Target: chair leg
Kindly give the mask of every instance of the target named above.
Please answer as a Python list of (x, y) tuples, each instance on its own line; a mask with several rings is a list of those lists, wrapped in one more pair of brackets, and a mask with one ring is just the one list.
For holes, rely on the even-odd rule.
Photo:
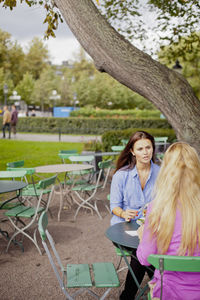
[(83, 199), (75, 190), (75, 193), (77, 196), (82, 202), (80, 203), (78, 208), (74, 217), (75, 220), (76, 218), (76, 217), (80, 209), (80, 208), (84, 207), (88, 208), (88, 207), (92, 209), (96, 212), (100, 219), (102, 219), (102, 217), (99, 212), (97, 206), (95, 204), (93, 205), (89, 202), (92, 198), (92, 196), (86, 199)]
[[(10, 221), (14, 227), (16, 231), (14, 233), (10, 239), (7, 246), (6, 251), (7, 253), (11, 243), (18, 234), (20, 234), (20, 233), (28, 238), (33, 242), (37, 249), (40, 254), (41, 256), (42, 254), (42, 253), (38, 245), (35, 232), (34, 233), (34, 238), (33, 238), (28, 234), (24, 231), (29, 228), (29, 226), (33, 224), (33, 221), (24, 227), (22, 229), (16, 226), (16, 225), (10, 217), (8, 217)], [(19, 218), (18, 221), (21, 221), (23, 223)], [(36, 227), (35, 231), (37, 229)]]

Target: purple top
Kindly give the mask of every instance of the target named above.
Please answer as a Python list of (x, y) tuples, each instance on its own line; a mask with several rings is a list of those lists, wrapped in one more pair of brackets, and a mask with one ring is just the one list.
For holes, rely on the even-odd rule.
[(11, 115), (11, 123), (12, 125), (16, 125), (18, 120), (18, 114), (17, 110), (14, 110)]
[[(200, 273), (194, 272), (180, 272), (164, 271), (163, 282), (163, 300), (200, 300)], [(143, 236), (142, 240), (139, 245), (137, 251), (137, 256), (139, 260), (142, 265), (150, 265), (147, 259), (150, 254), (157, 254), (156, 238), (150, 238), (150, 232), (148, 228), (148, 216), (150, 212), (152, 204), (148, 206), (147, 215), (145, 222)], [(167, 251), (165, 254), (168, 255), (178, 255), (178, 250), (181, 240), (181, 227), (182, 222), (181, 218), (181, 214), (179, 210), (177, 210), (175, 223), (174, 232), (172, 236), (171, 242)], [(161, 284), (160, 277), (160, 272), (156, 268), (153, 279), (151, 282), (156, 284), (153, 290), (153, 297), (160, 297), (160, 288)], [(197, 252), (197, 248), (193, 256), (200, 256), (200, 250)]]

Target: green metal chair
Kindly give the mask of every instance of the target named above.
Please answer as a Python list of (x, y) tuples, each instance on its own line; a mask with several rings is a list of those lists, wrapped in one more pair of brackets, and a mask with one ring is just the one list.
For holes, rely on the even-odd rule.
[(129, 140), (127, 139), (121, 139), (122, 145), (125, 146), (126, 146)]
[[(194, 256), (196, 257), (188, 256), (180, 256), (160, 255), (158, 254), (156, 255), (153, 254), (148, 257), (148, 262), (160, 271), (161, 277), (161, 284), (160, 299), (162, 300), (163, 290), (163, 283), (164, 271), (186, 272), (200, 272), (200, 257)], [(152, 300), (150, 293), (148, 293), (148, 300)]]
[(125, 146), (123, 145), (116, 145), (118, 146), (113, 146), (111, 147), (112, 151), (118, 152), (122, 152), (120, 151), (124, 150)]
[[(55, 247), (54, 241), (47, 228), (48, 226), (48, 218), (46, 212), (43, 212), (40, 217), (38, 225), (38, 229), (42, 240), (42, 243), (60, 286), (61, 289), (66, 298), (70, 300), (74, 300), (76, 296), (82, 293), (87, 291), (90, 295), (98, 299), (102, 300), (106, 298), (112, 288), (121, 286), (120, 284), (117, 273), (114, 266), (111, 262), (106, 262), (94, 263), (90, 266), (89, 264), (68, 264), (64, 267), (62, 263), (59, 255)], [(91, 289), (92, 287), (105, 288), (104, 294), (100, 297)], [(76, 291), (70, 295), (69, 290), (71, 288), (76, 288)], [(47, 242), (49, 242), (49, 247), (47, 243)]]
[(20, 160), (20, 161), (9, 162), (5, 165), (7, 165), (7, 171), (26, 171), (26, 173), (25, 179), (28, 184), (27, 176), (26, 178), (26, 176), (29, 175), (30, 175), (33, 182), (33, 177), (32, 177), (35, 172), (35, 169), (34, 168), (30, 168), (24, 167), (24, 160)]
[(61, 159), (63, 164), (64, 162), (65, 164), (65, 160), (67, 160), (70, 156), (74, 155), (73, 156), (79, 155), (78, 154), (77, 150), (60, 150), (58, 154), (58, 155)]
[[(29, 229), (35, 225), (37, 225), (38, 219), (40, 215), (43, 211), (47, 212), (53, 195), (54, 190), (55, 182), (57, 175), (56, 175), (49, 178), (42, 180), (38, 183), (38, 187), (36, 191), (33, 187), (33, 191), (32, 196), (36, 195), (35, 196), (38, 200), (35, 206), (29, 202), (27, 206), (25, 201), (20, 205), (9, 210), (5, 212), (5, 216), (7, 216), (15, 230), (9, 241), (7, 246), (6, 251), (7, 252), (9, 248), (12, 241), (16, 239), (19, 234), (22, 234), (22, 237), (25, 236), (33, 242), (40, 254), (42, 254), (37, 242), (36, 235), (37, 226), (34, 228), (33, 238)], [(48, 199), (45, 207), (41, 205), (42, 199), (44, 194), (48, 194)], [(29, 223), (26, 221), (29, 220)], [(38, 197), (39, 194), (39, 199)]]
[[(71, 193), (74, 202), (78, 205), (78, 207), (74, 216), (74, 220), (75, 220), (81, 208), (85, 208), (90, 210), (91, 212), (95, 211), (101, 220), (103, 218), (102, 217), (98, 209), (97, 202), (98, 201), (103, 199), (99, 198), (98, 197), (98, 192), (102, 192), (105, 188), (108, 181), (108, 176), (109, 176), (112, 164), (112, 160), (106, 160), (108, 161), (103, 161), (98, 163), (99, 168), (100, 170), (98, 174), (98, 177), (95, 184), (91, 183), (80, 185), (74, 186), (72, 189), (72, 195)], [(104, 172), (104, 179), (103, 183), (99, 183), (101, 179)]]

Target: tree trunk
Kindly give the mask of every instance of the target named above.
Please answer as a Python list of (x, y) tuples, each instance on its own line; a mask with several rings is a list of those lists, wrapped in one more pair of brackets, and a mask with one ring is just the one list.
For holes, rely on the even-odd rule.
[(132, 90), (143, 96), (154, 104), (165, 116), (174, 129), (178, 139), (189, 143), (196, 148), (200, 154), (200, 137), (199, 133), (200, 125), (200, 101), (195, 96), (191, 87), (181, 74), (166, 67), (153, 59), (148, 55), (138, 49), (131, 44), (113, 28), (99, 12), (91, 0), (56, 0), (56, 4), (66, 22), (82, 46), (93, 59), (98, 70), (102, 72), (106, 72), (118, 81)]

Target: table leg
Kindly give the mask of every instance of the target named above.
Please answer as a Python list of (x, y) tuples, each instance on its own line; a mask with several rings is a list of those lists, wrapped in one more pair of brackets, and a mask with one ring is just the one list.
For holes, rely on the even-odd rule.
[(135, 298), (135, 300), (137, 300), (141, 299), (142, 296), (142, 299), (146, 299), (144, 295), (143, 297), (144, 292), (148, 289), (148, 285), (147, 285), (142, 289), (139, 284), (137, 279), (129, 263), (126, 255), (125, 254), (123, 249), (120, 244), (117, 244), (122, 254), (128, 268), (138, 288), (138, 294)]

